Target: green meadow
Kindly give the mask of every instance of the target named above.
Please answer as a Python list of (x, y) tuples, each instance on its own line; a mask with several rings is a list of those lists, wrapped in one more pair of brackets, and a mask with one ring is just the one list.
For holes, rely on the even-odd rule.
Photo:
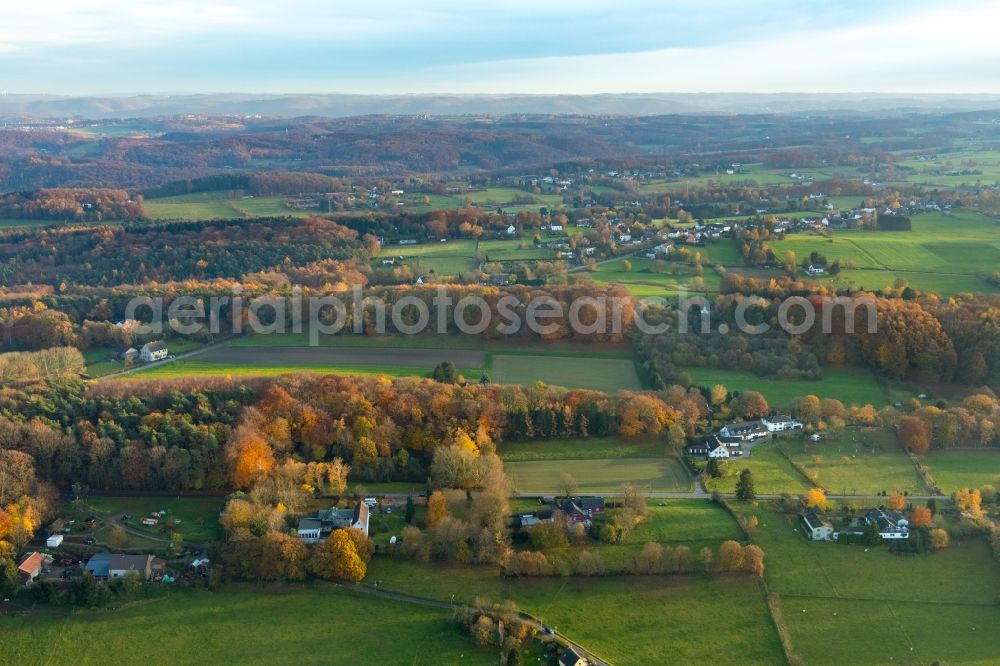
[(878, 408), (886, 405), (886, 396), (869, 370), (854, 368), (839, 368), (825, 367), (821, 380), (784, 380), (768, 377), (759, 377), (749, 371), (729, 370), (710, 368), (683, 368), (690, 375), (694, 384), (701, 386), (725, 385), (731, 392), (744, 391), (760, 391), (772, 406), (788, 408), (796, 397), (813, 394), (823, 398), (836, 398), (848, 406), (870, 404)]
[(980, 536), (953, 542), (948, 549), (910, 557), (893, 556), (886, 546), (848, 546), (806, 540), (796, 516), (778, 513), (766, 505), (735, 504), (739, 514), (756, 516), (759, 523), (752, 538), (765, 551), (767, 586), (779, 611), (778, 619), (788, 632), (793, 653), (806, 664), (992, 664), (1000, 648), (1000, 617), (996, 612), (996, 597), (1000, 587), (1000, 571)]
[(139, 657), (147, 663), (344, 664), (445, 665), (496, 663), (496, 652), (477, 649), (467, 637), (461, 635), (450, 611), (364, 596), (329, 584), (272, 588), (242, 586), (211, 592), (201, 590), (175, 591), (112, 609), (38, 612), (26, 615), (0, 616), (3, 647), (0, 662), (24, 666), (62, 662), (78, 664), (134, 664)]

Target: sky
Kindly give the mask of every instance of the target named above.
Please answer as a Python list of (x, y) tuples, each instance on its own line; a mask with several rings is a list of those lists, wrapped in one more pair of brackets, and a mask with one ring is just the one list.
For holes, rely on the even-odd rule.
[(639, 92), (817, 92), (1000, 93), (1000, 41), (994, 33), (1000, 22), (1000, 4), (993, 2), (933, 2), (906, 0), (814, 2), (777, 0), (601, 0), (467, 0), (357, 1), (327, 0), (0, 0), (0, 92), (79, 95), (234, 92), (263, 93), (511, 93), (580, 94)]

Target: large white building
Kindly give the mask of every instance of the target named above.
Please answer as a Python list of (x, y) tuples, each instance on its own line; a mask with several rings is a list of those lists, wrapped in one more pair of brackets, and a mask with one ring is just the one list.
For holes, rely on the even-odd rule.
[(783, 432), (789, 430), (798, 430), (803, 428), (804, 424), (789, 417), (784, 415), (774, 415), (761, 419), (761, 423), (772, 433), (777, 432)]
[(321, 511), (314, 517), (308, 517), (300, 519), (297, 531), (298, 536), (307, 544), (314, 544), (324, 542), (335, 529), (357, 528), (367, 536), (369, 532), (369, 523), (370, 511), (368, 505), (360, 501), (357, 506), (352, 509), (337, 509), (333, 508)]
[(168, 347), (164, 341), (157, 341), (147, 343), (141, 347), (139, 354), (142, 361), (147, 363), (162, 360), (166, 358), (168, 354)]

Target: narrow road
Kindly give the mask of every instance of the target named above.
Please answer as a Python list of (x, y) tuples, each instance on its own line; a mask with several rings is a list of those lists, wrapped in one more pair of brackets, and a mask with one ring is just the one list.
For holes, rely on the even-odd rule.
[[(441, 600), (422, 597), (369, 586), (358, 583), (333, 583), (339, 587), (352, 591), (389, 600), (435, 608), (445, 609), (455, 611), (468, 605), (459, 604)], [(530, 624), (542, 635), (549, 635), (558, 637), (575, 648), (595, 666), (611, 666), (608, 663), (594, 655), (585, 648), (567, 637), (552, 630), (536, 618), (526, 613), (518, 611), (520, 619)]]
[(221, 346), (228, 344), (230, 340), (208, 345), (201, 348), (175, 356), (164, 360), (138, 366), (134, 368), (108, 374), (95, 378), (98, 382), (113, 378), (118, 378), (135, 373), (154, 368), (170, 363), (195, 357), (210, 350), (214, 350)]

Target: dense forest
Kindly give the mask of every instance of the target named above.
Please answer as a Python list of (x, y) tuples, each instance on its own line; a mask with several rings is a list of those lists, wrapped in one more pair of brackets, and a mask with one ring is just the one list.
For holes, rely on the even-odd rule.
[[(350, 118), (236, 119), (213, 123), (203, 117), (140, 120), (134, 136), (102, 137), (64, 128), (0, 129), (0, 193), (58, 187), (108, 187), (138, 190), (234, 170), (272, 171), (276, 168), (316, 172), (332, 177), (401, 177), (419, 173), (451, 173), (473, 169), (487, 171), (547, 168), (554, 164), (638, 165), (655, 162), (676, 166), (703, 161), (683, 154), (712, 153), (718, 161), (762, 161), (769, 166), (796, 168), (806, 164), (853, 165), (887, 159), (886, 151), (930, 147), (943, 129), (955, 136), (980, 136), (983, 130), (975, 113), (890, 115), (810, 114), (765, 115), (761, 114), (626, 116), (585, 116), (513, 115), (501, 117), (434, 117), (370, 116)], [(281, 193), (282, 188), (261, 185), (261, 192)], [(883, 144), (864, 141), (871, 137), (888, 137)]]

